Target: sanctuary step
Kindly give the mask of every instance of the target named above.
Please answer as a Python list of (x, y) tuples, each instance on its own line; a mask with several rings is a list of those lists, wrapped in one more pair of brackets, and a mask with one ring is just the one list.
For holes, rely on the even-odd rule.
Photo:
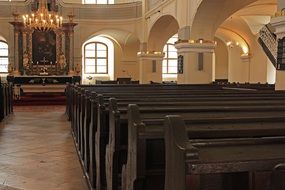
[(37, 92), (29, 92), (31, 93), (26, 93), (23, 95), (18, 99), (14, 100), (14, 105), (18, 106), (23, 105), (23, 106), (30, 105), (65, 105), (66, 103), (66, 97), (64, 93), (57, 93)]

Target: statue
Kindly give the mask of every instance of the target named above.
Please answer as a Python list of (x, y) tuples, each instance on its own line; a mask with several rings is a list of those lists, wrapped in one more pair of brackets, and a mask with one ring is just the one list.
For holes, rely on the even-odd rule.
[(23, 65), (26, 71), (29, 67), (29, 58), (28, 53), (24, 53), (23, 58)]
[(14, 67), (12, 63), (9, 63), (8, 66), (8, 72), (11, 73), (14, 71)]
[(63, 53), (61, 53), (59, 57), (59, 61), (58, 62), (61, 70), (65, 69), (66, 63), (66, 59)]
[(75, 67), (75, 71), (77, 74), (78, 76), (79, 74), (80, 73), (82, 68), (81, 64), (77, 63)]

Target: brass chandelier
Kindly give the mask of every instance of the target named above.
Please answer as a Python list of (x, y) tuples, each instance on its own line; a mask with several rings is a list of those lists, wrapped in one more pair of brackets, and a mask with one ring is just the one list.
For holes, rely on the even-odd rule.
[(24, 15), (23, 16), (23, 20), (24, 26), (31, 29), (43, 31), (54, 30), (60, 28), (61, 28), (62, 24), (63, 17), (62, 16), (58, 16), (54, 11), (49, 12), (47, 6), (47, 1), (45, 0), (39, 0), (39, 9), (29, 15), (28, 14)]

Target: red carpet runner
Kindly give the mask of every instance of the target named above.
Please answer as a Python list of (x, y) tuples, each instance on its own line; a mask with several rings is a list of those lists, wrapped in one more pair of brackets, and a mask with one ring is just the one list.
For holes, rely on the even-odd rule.
[(17, 106), (25, 106), (44, 105), (65, 105), (66, 103), (66, 96), (62, 93), (26, 93), (26, 94), (21, 96), (19, 100), (14, 100), (14, 105)]

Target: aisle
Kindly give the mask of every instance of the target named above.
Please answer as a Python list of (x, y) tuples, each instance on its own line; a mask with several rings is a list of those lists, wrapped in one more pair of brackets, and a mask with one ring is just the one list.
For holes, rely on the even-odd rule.
[(30, 190), (86, 190), (88, 189), (78, 160), (70, 130), (70, 125), (64, 114), (64, 107), (57, 106), (49, 107), (48, 106), (42, 107), (16, 107), (14, 113), (7, 120), (0, 124), (0, 184), (2, 184), (21, 189)]

